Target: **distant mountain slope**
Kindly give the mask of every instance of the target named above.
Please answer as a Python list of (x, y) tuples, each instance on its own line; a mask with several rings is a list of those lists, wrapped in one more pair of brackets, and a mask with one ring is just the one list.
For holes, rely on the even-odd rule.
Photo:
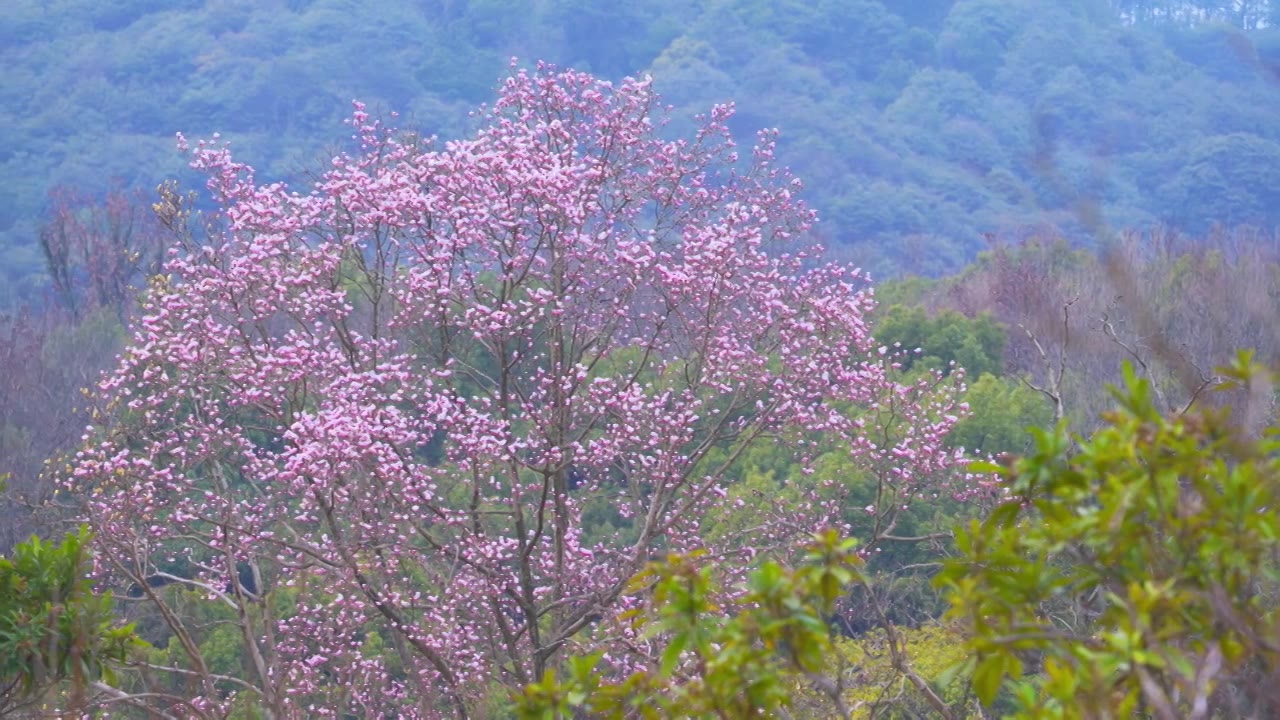
[(906, 265), (930, 273), (954, 268), (972, 256), (985, 234), (1048, 222), (1082, 238), (1091, 232), (1079, 208), (1095, 203), (1110, 226), (1168, 221), (1196, 231), (1213, 222), (1280, 225), (1280, 31), (1264, 27), (1280, 10), (1260, 1), (1130, 2), (1023, 0), (658, 0), (642, 3), (559, 0), (7, 0), (0, 26), (0, 271), (0, 306), (38, 280), (37, 226), (47, 189), (57, 183), (103, 189), (112, 175), (146, 188), (183, 170), (172, 143), (175, 130), (201, 137), (220, 130), (265, 176), (300, 178), (345, 136), (340, 123), (354, 98), (403, 114), (401, 125), (448, 137), (465, 129), (468, 109), (486, 100), (511, 57), (568, 64), (609, 76), (650, 72), (682, 116), (733, 98), (743, 141), (764, 125), (783, 129), (782, 157), (807, 181), (827, 238), (879, 270)]

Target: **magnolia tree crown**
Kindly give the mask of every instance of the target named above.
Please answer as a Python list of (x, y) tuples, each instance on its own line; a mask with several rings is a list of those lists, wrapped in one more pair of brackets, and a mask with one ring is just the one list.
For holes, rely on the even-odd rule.
[[(244, 703), (271, 717), (473, 715), (486, 692), (535, 680), (566, 655), (599, 649), (618, 670), (645, 661), (646, 641), (617, 617), (636, 603), (623, 589), (653, 555), (700, 549), (729, 569), (839, 520), (840, 485), (790, 478), (787, 499), (737, 509), (726, 497), (740, 457), (759, 443), (790, 445), (799, 467), (820, 452), (841, 448), (888, 490), (883, 528), (905, 500), (944, 481), (957, 458), (940, 440), (957, 419), (959, 374), (895, 381), (892, 353), (875, 345), (867, 329), (873, 298), (856, 270), (814, 264), (794, 241), (815, 219), (796, 196), (800, 184), (774, 163), (774, 133), (762, 132), (748, 159), (738, 160), (726, 126), (732, 107), (716, 107), (685, 139), (663, 139), (649, 80), (604, 81), (542, 66), (508, 76), (470, 138), (439, 145), (385, 129), (358, 105), (351, 122), (360, 151), (340, 156), (307, 194), (260, 183), (222, 144), (187, 147), (220, 208), (225, 231), (209, 242), (186, 238), (171, 254), (118, 369), (100, 385), (107, 406), (72, 469), (109, 576), (147, 600), (164, 624), (181, 712), (216, 716)], [(216, 667), (205, 626), (216, 619), (240, 649), (234, 672)], [(733, 511), (751, 522), (722, 522)]]

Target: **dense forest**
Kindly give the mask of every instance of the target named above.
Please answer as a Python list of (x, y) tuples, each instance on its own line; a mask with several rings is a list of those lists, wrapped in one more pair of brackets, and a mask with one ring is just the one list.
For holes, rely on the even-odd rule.
[(911, 0), (708, 0), (609, 4), (588, 0), (179, 0), (12, 0), (0, 20), (0, 93), (0, 712), (0, 716), (264, 719), (315, 717), (524, 718), (1268, 718), (1280, 710), (1280, 449), (1276, 436), (1280, 341), (1280, 3), (1257, 0)]
[[(1168, 2), (977, 0), (782, 2), (726, 0), (639, 3), (618, 7), (582, 0), (416, 2), (335, 0), (11, 1), (0, 19), (0, 59), (7, 70), (0, 103), (0, 257), (9, 303), (40, 285), (38, 222), (53, 185), (100, 193), (106, 177), (149, 190), (161, 179), (182, 174), (173, 133), (204, 138), (217, 131), (255, 158), (266, 176), (300, 180), (328, 159), (317, 149), (358, 99), (379, 112), (400, 112), (403, 127), (449, 139), (468, 130), (468, 112), (487, 100), (512, 57), (553, 62), (613, 79), (649, 73), (680, 119), (707, 111), (714, 102), (737, 102), (734, 130), (745, 138), (764, 126), (783, 129), (779, 158), (806, 178), (828, 242), (879, 273), (904, 268), (929, 274), (955, 271), (984, 247), (983, 236), (1049, 226), (1081, 242), (1108, 228), (1140, 228), (1163, 222), (1197, 235), (1214, 223), (1275, 226), (1280, 169), (1280, 94), (1274, 90), (1280, 46), (1274, 3), (1227, 0)], [(1081, 217), (1082, 203), (1098, 210)]]

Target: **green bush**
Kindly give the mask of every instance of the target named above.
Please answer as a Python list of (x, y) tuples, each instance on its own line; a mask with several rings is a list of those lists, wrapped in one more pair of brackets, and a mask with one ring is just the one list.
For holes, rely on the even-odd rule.
[[(962, 557), (950, 562), (938, 580), (949, 593), (953, 616), (967, 622), (974, 689), (988, 703), (1003, 689), (1013, 694), (1018, 718), (1188, 717), (1275, 717), (1279, 709), (1272, 690), (1280, 663), (1280, 628), (1276, 627), (1277, 563), (1280, 549), (1280, 443), (1274, 430), (1251, 438), (1222, 411), (1204, 410), (1166, 417), (1157, 410), (1149, 384), (1126, 367), (1126, 384), (1105, 427), (1074, 448), (1063, 430), (1038, 433), (1036, 451), (998, 470), (1008, 484), (1008, 501), (956, 538)], [(1229, 374), (1234, 383), (1270, 386), (1270, 380), (1243, 354)]]
[(89, 563), (87, 530), (83, 529), (56, 543), (35, 537), (16, 546), (10, 558), (0, 558), (0, 715), (43, 702), (51, 691), (61, 685), (69, 696), (58, 702), (65, 711), (85, 706), (88, 688), (97, 681), (113, 682), (113, 666), (124, 661), (132, 648), (141, 644), (130, 625), (117, 625), (110, 594), (95, 595), (87, 575)]

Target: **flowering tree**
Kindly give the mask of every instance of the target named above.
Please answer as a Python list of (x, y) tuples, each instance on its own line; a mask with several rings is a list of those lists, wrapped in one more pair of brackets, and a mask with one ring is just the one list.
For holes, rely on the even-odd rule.
[[(649, 82), (628, 79), (616, 87), (583, 74), (542, 68), (509, 76), (472, 138), (443, 146), (385, 129), (357, 106), (352, 123), (361, 152), (338, 157), (308, 195), (263, 184), (221, 144), (201, 143), (190, 152), (222, 210), (226, 232), (212, 242), (183, 242), (156, 281), (121, 367), (100, 386), (107, 405), (71, 472), (111, 576), (148, 599), (172, 634), (168, 651), (191, 694), (185, 712), (218, 716), (248, 702), (270, 717), (483, 715), (486, 694), (535, 681), (566, 655), (602, 650), (602, 666), (622, 671), (646, 662), (647, 644), (617, 617), (638, 602), (623, 590), (654, 554), (696, 551), (727, 569), (808, 536), (839, 512), (839, 487), (795, 489), (792, 503), (763, 502), (748, 525), (706, 540), (700, 525), (727, 496), (728, 475), (748, 447), (786, 442), (800, 461), (841, 445), (891, 490), (881, 511), (888, 519), (927, 484), (933, 493), (957, 460), (939, 441), (956, 420), (959, 375), (895, 382), (892, 352), (874, 345), (865, 322), (874, 300), (856, 271), (813, 263), (785, 246), (814, 219), (794, 195), (799, 183), (774, 165), (772, 133), (763, 133), (742, 170), (725, 125), (732, 108), (716, 107), (691, 139), (666, 141), (658, 134)], [(191, 607), (197, 596), (217, 608), (242, 645), (243, 672), (221, 673), (208, 660)], [(585, 524), (587, 508), (608, 513), (609, 523)]]

